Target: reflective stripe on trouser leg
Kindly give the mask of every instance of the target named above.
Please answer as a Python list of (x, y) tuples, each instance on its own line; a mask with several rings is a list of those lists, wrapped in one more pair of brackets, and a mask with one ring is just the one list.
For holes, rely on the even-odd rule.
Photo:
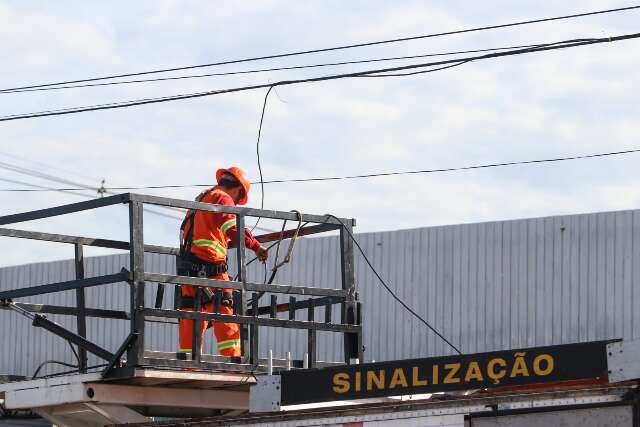
[(229, 340), (223, 341), (218, 343), (218, 350), (221, 351), (231, 349), (235, 349), (240, 347), (240, 339), (231, 339)]
[[(192, 337), (194, 324), (194, 320), (188, 319), (179, 319), (179, 352), (192, 352)], [(208, 322), (204, 321), (201, 321), (201, 344), (204, 340), (204, 334)], [(205, 304), (203, 308), (202, 307), (202, 312), (206, 312), (210, 313), (214, 310), (212, 304)], [(181, 311), (194, 311), (190, 308), (186, 308)]]
[[(240, 335), (240, 325), (236, 323), (230, 323), (214, 322), (213, 326), (215, 335), (217, 340), (218, 350), (219, 354), (225, 356), (241, 356)], [(221, 306), (220, 309), (221, 314), (233, 314), (233, 308), (225, 306)]]

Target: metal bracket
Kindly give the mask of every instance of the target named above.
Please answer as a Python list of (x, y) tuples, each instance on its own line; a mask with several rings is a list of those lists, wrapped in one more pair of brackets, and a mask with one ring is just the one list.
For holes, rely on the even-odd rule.
[(41, 327), (63, 338), (97, 356), (105, 360), (109, 360), (113, 357), (112, 353), (78, 335), (66, 329), (60, 325), (52, 321), (48, 320), (45, 316), (36, 313), (32, 323), (36, 327)]
[(607, 344), (606, 348), (607, 354), (607, 361), (609, 382), (613, 383), (640, 378), (640, 340), (634, 340), (630, 341), (619, 341)]
[(117, 351), (109, 361), (108, 365), (105, 368), (101, 373), (101, 377), (106, 377), (119, 363), (122, 356), (127, 349), (137, 340), (138, 336), (138, 332), (131, 332), (128, 336)]
[(257, 383), (251, 387), (250, 391), (249, 408), (250, 412), (271, 412), (280, 411), (281, 393), (281, 379), (280, 375), (266, 375), (257, 377)]
[(40, 327), (47, 330), (72, 343), (105, 360), (110, 360), (113, 356), (113, 354), (103, 348), (68, 330), (62, 326), (48, 319), (44, 316), (40, 314), (34, 314), (18, 306), (14, 303), (9, 303), (9, 307), (15, 311), (32, 320), (32, 325), (35, 327)]
[(162, 308), (165, 289), (165, 285), (166, 284), (158, 283), (156, 293), (155, 308)]

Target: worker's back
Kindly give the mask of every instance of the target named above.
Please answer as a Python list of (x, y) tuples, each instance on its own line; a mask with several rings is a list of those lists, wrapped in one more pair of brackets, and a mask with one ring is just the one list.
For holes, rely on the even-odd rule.
[[(193, 233), (191, 237), (191, 252), (199, 258), (206, 261), (216, 263), (222, 263), (226, 261), (228, 244), (227, 231), (235, 225), (235, 215), (227, 213), (197, 211), (194, 215), (191, 211), (187, 213), (187, 220), (184, 228), (182, 237), (184, 241), (188, 241), (189, 234), (193, 226)], [(212, 189), (202, 194), (199, 201), (203, 203), (226, 205), (235, 206), (232, 198), (221, 189)], [(188, 218), (193, 214), (193, 218), (190, 222)]]

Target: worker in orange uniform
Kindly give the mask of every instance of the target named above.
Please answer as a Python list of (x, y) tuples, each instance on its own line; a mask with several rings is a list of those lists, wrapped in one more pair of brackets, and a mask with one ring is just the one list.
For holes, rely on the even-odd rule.
[[(178, 274), (196, 277), (204, 277), (228, 281), (227, 266), (227, 257), (228, 241), (237, 246), (236, 214), (195, 210), (189, 210), (181, 227), (181, 236), (180, 255), (178, 259)], [(201, 193), (195, 200), (199, 202), (231, 206), (247, 204), (250, 182), (244, 172), (238, 166), (225, 169), (220, 169), (215, 173), (218, 185)], [(214, 322), (213, 327), (218, 347), (219, 354), (226, 356), (241, 356), (239, 324)], [(194, 320), (179, 319), (179, 341), (181, 353), (192, 353), (192, 337)], [(265, 262), (269, 253), (253, 236), (249, 230), (245, 229), (245, 246), (254, 251), (259, 261)], [(190, 285), (181, 285), (181, 310), (194, 311), (196, 289)], [(220, 314), (233, 314), (233, 297), (232, 290), (223, 288)], [(210, 313), (214, 310), (211, 296), (215, 293), (215, 288), (205, 288), (202, 293), (201, 310)], [(203, 320), (201, 330), (203, 335), (207, 325)]]

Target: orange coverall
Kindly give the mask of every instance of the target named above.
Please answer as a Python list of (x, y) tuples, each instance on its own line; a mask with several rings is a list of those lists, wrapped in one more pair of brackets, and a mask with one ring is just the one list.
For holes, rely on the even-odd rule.
[[(191, 252), (199, 258), (207, 262), (222, 264), (226, 263), (228, 242), (237, 243), (237, 232), (235, 214), (201, 211), (197, 211), (191, 224), (194, 228)], [(240, 325), (235, 323), (229, 323), (213, 322), (214, 334), (216, 338), (219, 354), (226, 356), (241, 356), (240, 339)], [(180, 352), (191, 352), (194, 321), (187, 319), (179, 319), (179, 330)], [(235, 206), (233, 199), (226, 193), (219, 189), (211, 189), (205, 193), (199, 202), (223, 205)], [(248, 249), (257, 250), (261, 244), (255, 239), (249, 230), (245, 228), (245, 244)], [(183, 297), (195, 297), (195, 288), (190, 285), (181, 285), (181, 292)], [(220, 314), (233, 314), (232, 307), (220, 305)], [(207, 303), (202, 306), (202, 311), (211, 313), (213, 309), (213, 303)], [(229, 277), (226, 272), (210, 278), (228, 281)], [(208, 322), (202, 321), (201, 331), (203, 335)], [(190, 227), (185, 227), (183, 238), (187, 235)], [(193, 311), (193, 308), (182, 308), (186, 311)], [(223, 289), (224, 293), (232, 289)]]

